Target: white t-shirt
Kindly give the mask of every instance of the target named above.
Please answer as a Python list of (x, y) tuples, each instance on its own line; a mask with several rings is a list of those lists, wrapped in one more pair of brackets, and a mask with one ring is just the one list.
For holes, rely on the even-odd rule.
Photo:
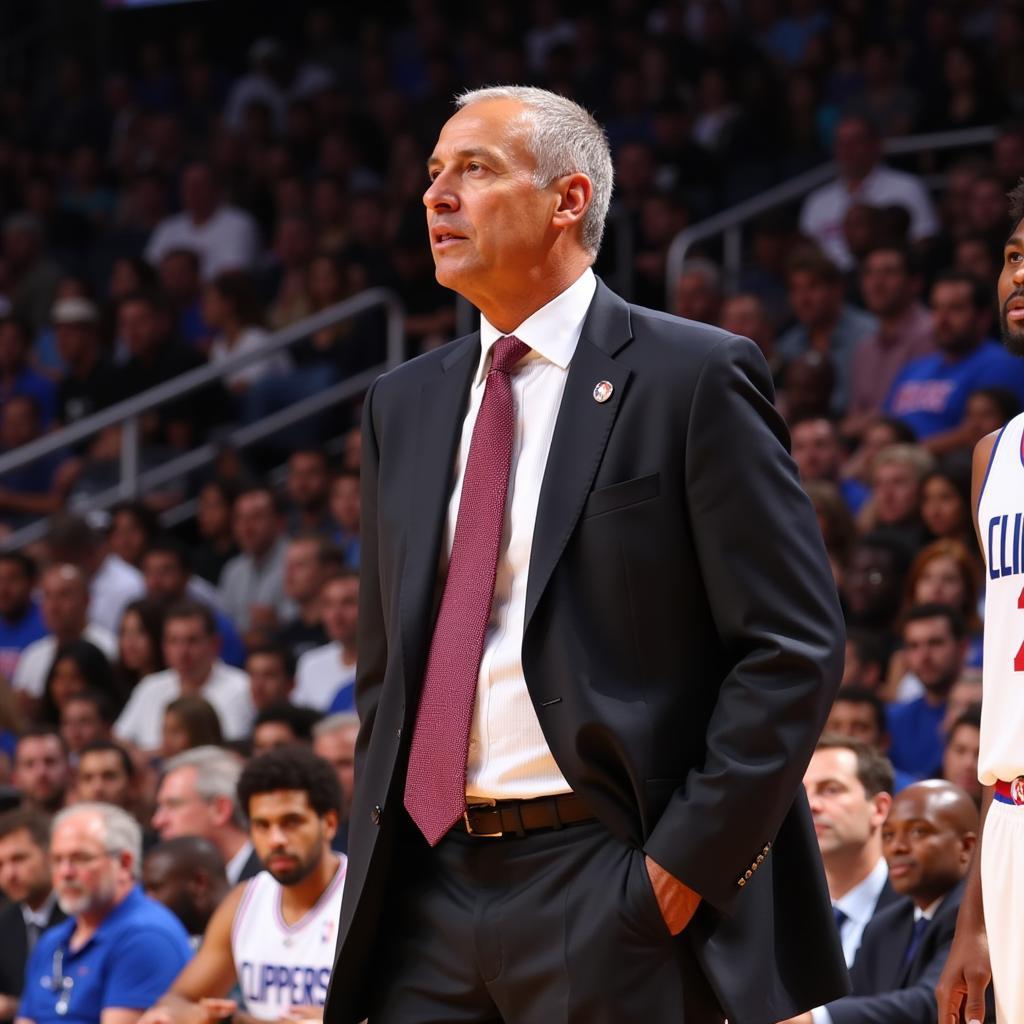
[[(118, 739), (132, 743), (143, 750), (152, 750), (161, 746), (164, 711), (169, 703), (181, 696), (180, 678), (176, 670), (168, 669), (144, 677), (137, 685), (113, 728), (113, 732)], [(255, 716), (255, 709), (252, 703), (249, 678), (247, 674), (218, 660), (214, 664), (211, 674), (200, 690), (200, 695), (212, 705), (218, 714), (224, 738), (228, 740), (243, 739), (250, 734)]]
[[(17, 663), (12, 682), (13, 688), (21, 691), (35, 699), (41, 698), (44, 692), (46, 679), (58, 648), (57, 639), (52, 635), (48, 635), (28, 645), (22, 653)], [(97, 623), (90, 622), (85, 628), (82, 638), (96, 646), (112, 662), (118, 657), (118, 641), (112, 632)]]
[(247, 212), (222, 204), (203, 225), (196, 224), (186, 212), (167, 217), (156, 226), (145, 250), (146, 259), (156, 267), (167, 252), (177, 249), (187, 249), (197, 253), (200, 260), (202, 278), (207, 281), (226, 270), (247, 270), (254, 266), (259, 254), (258, 231), (254, 220)]
[[(236, 355), (262, 348), (271, 334), (261, 327), (249, 326), (242, 331), (234, 346), (230, 347), (224, 336), (218, 336), (212, 343), (209, 354), (209, 361), (214, 364), (219, 364)], [(286, 353), (278, 351), (270, 355), (265, 360), (257, 361), (230, 374), (226, 378), (227, 384), (231, 387), (242, 385), (248, 386), (258, 380), (271, 375), (282, 375), (290, 372), (292, 364)]]
[(145, 596), (145, 582), (140, 571), (115, 554), (108, 554), (90, 583), (90, 618), (114, 634), (118, 632), (123, 611), (126, 605), (132, 601)]
[(326, 645), (307, 651), (299, 657), (296, 669), (296, 684), (290, 699), (292, 703), (322, 711), (326, 710), (341, 687), (353, 681), (355, 677), (355, 665), (346, 666), (342, 662), (342, 645), (338, 642), (332, 642)]

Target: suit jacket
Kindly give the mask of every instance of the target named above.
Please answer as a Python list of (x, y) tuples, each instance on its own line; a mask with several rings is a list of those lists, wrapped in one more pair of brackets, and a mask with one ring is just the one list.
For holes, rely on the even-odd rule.
[[(0, 910), (0, 993), (7, 995), (20, 996), (23, 989), (25, 968), (28, 955), (27, 931), (20, 903), (9, 903)], [(65, 919), (64, 913), (54, 904), (46, 927), (51, 927)]]
[(953, 941), (957, 917), (965, 884), (962, 880), (947, 895), (924, 932), (913, 958), (908, 964), (904, 960), (913, 929), (914, 903), (908, 898), (900, 898), (877, 913), (867, 927), (851, 973), (854, 994), (827, 1005), (834, 1024), (934, 1024), (937, 1014), (935, 989)]
[[(896, 893), (887, 877), (873, 908), (871, 918), (865, 928), (865, 933), (867, 928), (880, 912), (894, 903), (902, 901), (905, 898)], [(863, 932), (861, 938), (861, 944), (855, 953), (853, 964), (855, 965), (860, 954), (860, 949), (863, 944)], [(853, 969), (851, 965), (851, 976)]]
[[(733, 1024), (772, 1024), (846, 991), (846, 974), (801, 780), (841, 677), (843, 620), (815, 518), (798, 480), (764, 360), (753, 343), (712, 328), (630, 305), (599, 284), (570, 365), (540, 494), (528, 582), (522, 658), (526, 682), (553, 757), (570, 785), (614, 835), (645, 852), (704, 897), (701, 908), (679, 941), (689, 943)], [(407, 820), (402, 804), (408, 749), (439, 597), (438, 568), (456, 449), (481, 346), (476, 332), (399, 367), (375, 382), (364, 401), (363, 524), (357, 709), (361, 719), (347, 877), (335, 967), (324, 1016), (332, 1024), (364, 1018), (368, 981), (397, 839)], [(600, 380), (612, 384), (611, 398), (600, 404), (592, 395)]]

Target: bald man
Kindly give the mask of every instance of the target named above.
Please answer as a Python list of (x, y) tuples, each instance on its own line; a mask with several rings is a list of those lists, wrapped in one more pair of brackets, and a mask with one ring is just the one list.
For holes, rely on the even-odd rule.
[(89, 618), (89, 586), (80, 569), (70, 564), (55, 564), (46, 569), (40, 580), (42, 620), (49, 634), (27, 646), (19, 659), (12, 682), (23, 707), (31, 713), (42, 696), (46, 679), (57, 649), (82, 638), (89, 641), (113, 661), (117, 654), (117, 640), (111, 632)]
[(977, 841), (978, 813), (975, 804), (961, 788), (942, 780), (928, 780), (908, 787), (896, 796), (882, 830), (882, 845), (892, 887), (902, 898), (878, 913), (867, 928), (851, 974), (854, 994), (795, 1018), (788, 1024), (935, 1024), (937, 1011), (934, 990), (951, 946), (966, 874)]
[(145, 855), (142, 871), (142, 882), (145, 893), (174, 912), (188, 932), (194, 946), (198, 946), (210, 918), (229, 890), (223, 858), (212, 842), (199, 836), (181, 836), (157, 844)]

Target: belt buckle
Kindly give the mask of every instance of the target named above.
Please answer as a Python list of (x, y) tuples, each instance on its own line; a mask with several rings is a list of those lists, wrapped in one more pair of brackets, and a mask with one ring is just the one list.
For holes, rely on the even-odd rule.
[(464, 811), (462, 816), (468, 834), (476, 837), (491, 838), (498, 838), (504, 836), (504, 831), (499, 829), (497, 832), (479, 832), (474, 830), (471, 824), (469, 815), (472, 810), (485, 809), (497, 810), (495, 803), (486, 803), (468, 805)]

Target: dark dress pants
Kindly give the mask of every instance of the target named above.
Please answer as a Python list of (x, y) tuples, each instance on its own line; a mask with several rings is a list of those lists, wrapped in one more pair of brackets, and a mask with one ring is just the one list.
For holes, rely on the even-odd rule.
[(388, 911), (381, 923), (370, 1024), (668, 1024), (720, 1024), (724, 1017), (683, 936), (672, 938), (664, 924), (646, 869), (643, 852), (614, 839), (600, 823), (587, 823), (503, 838), (472, 837), (454, 828), (433, 851), (410, 826), (394, 871)]

